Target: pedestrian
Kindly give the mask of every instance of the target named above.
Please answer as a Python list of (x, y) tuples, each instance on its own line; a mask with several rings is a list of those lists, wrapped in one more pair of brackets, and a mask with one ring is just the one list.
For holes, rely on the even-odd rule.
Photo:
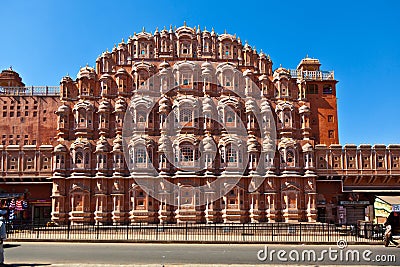
[(389, 215), (385, 223), (384, 224), (387, 228), (386, 232), (385, 233), (385, 244), (383, 244), (387, 247), (390, 243), (390, 242), (399, 247), (399, 243), (393, 240), (393, 234), (396, 234), (400, 232), (400, 212), (392, 211)]
[(4, 251), (3, 242), (7, 239), (6, 226), (4, 219), (5, 214), (6, 216), (7, 211), (5, 210), (0, 210), (0, 265), (3, 266), (4, 264)]

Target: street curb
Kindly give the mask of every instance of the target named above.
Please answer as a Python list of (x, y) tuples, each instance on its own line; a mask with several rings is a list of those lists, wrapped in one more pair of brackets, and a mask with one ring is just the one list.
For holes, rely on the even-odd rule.
[[(251, 242), (241, 242), (239, 241), (235, 242), (213, 241), (161, 241), (139, 240), (103, 240), (89, 239), (85, 240), (79, 239), (8, 239), (7, 242), (51, 242), (74, 243), (138, 243), (161, 244), (272, 244), (303, 245), (337, 245), (337, 242), (334, 241), (330, 242), (278, 242), (257, 242), (259, 241)], [(383, 246), (383, 240), (382, 243), (374, 242), (354, 242), (348, 241), (346, 245), (370, 245)]]

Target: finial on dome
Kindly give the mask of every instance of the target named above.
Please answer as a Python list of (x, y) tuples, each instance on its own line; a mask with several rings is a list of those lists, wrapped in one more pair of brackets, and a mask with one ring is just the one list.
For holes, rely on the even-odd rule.
[(162, 30), (166, 31), (166, 26), (164, 24), (164, 29)]
[(225, 28), (224, 30), (224, 34), (227, 34), (227, 32)]
[(124, 43), (124, 39), (123, 37), (121, 43)]
[(9, 70), (11, 70), (12, 72), (13, 68), (12, 70), (12, 65), (10, 65)]
[(206, 26), (204, 26), (204, 31), (207, 31)]
[(145, 27), (142, 27), (142, 31), (144, 34), (145, 30)]
[(184, 23), (184, 27), (187, 27), (186, 22), (185, 20)]
[(282, 64), (280, 64), (280, 68), (282, 68)]

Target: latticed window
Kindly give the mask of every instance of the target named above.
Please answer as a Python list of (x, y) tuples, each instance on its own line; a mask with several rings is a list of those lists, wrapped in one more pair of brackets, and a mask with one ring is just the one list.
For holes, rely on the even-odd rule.
[(188, 85), (192, 84), (192, 74), (190, 73), (182, 73), (181, 76), (181, 85)]
[(228, 111), (226, 114), (226, 122), (229, 123), (234, 123), (235, 115), (233, 111)]
[(146, 150), (143, 148), (137, 148), (139, 149), (135, 149), (135, 163), (145, 163), (146, 161)]
[(139, 112), (137, 115), (137, 122), (140, 123), (145, 123), (147, 118), (146, 119), (146, 114), (142, 112)]
[(288, 166), (294, 167), (295, 163), (295, 158), (294, 151), (292, 150), (288, 150), (286, 153), (286, 161)]
[(192, 110), (185, 108), (187, 109), (181, 109), (180, 112), (180, 122), (191, 122), (192, 120)]
[(227, 153), (227, 158), (228, 162), (234, 163), (237, 162), (237, 151), (233, 148), (228, 148)]
[(75, 162), (76, 164), (80, 164), (83, 163), (83, 156), (82, 152), (77, 152), (75, 156)]
[(183, 43), (181, 46), (181, 54), (184, 55), (189, 55), (190, 53), (190, 44), (186, 43)]
[(228, 76), (227, 78), (225, 75), (225, 86), (227, 87), (231, 87), (232, 85), (232, 78)]
[(192, 147), (185, 145), (187, 146), (182, 146), (180, 149), (180, 161), (183, 162), (193, 162), (194, 160), (193, 153), (194, 155)]

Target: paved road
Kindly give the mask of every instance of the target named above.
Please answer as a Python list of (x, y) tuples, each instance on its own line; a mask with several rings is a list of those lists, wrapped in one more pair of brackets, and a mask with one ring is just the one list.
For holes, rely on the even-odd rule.
[[(125, 265), (132, 266), (165, 266), (178, 265), (201, 266), (222, 266), (226, 265), (237, 266), (251, 266), (260, 264), (321, 265), (381, 265), (400, 266), (400, 249), (395, 247), (385, 248), (381, 246), (349, 246), (342, 250), (335, 246), (322, 245), (318, 246), (312, 245), (257, 245), (239, 244), (235, 245), (223, 244), (150, 244), (116, 243), (52, 243), (34, 242), (30, 243), (18, 242), (12, 243), (8, 242), (5, 246), (6, 263), (10, 266), (117, 266)], [(352, 261), (352, 257), (347, 251), (358, 251), (361, 261)], [(311, 250), (315, 251), (317, 261), (308, 261), (308, 256), (313, 257)], [(383, 257), (389, 262), (384, 263), (376, 261), (376, 256)], [(362, 257), (367, 250), (366, 258), (371, 260), (366, 262)], [(278, 256), (278, 250), (283, 250), (280, 255), (281, 261)], [(340, 262), (340, 251), (344, 253)], [(265, 261), (258, 259), (266, 256)], [(306, 260), (300, 260), (303, 254)], [(300, 261), (291, 261), (298, 257)], [(334, 259), (336, 254), (337, 259), (332, 261), (330, 257)], [(318, 260), (323, 254), (323, 260)], [(367, 251), (371, 249), (371, 255)], [(267, 255), (263, 252), (267, 250)], [(327, 251), (322, 253), (323, 249)]]

